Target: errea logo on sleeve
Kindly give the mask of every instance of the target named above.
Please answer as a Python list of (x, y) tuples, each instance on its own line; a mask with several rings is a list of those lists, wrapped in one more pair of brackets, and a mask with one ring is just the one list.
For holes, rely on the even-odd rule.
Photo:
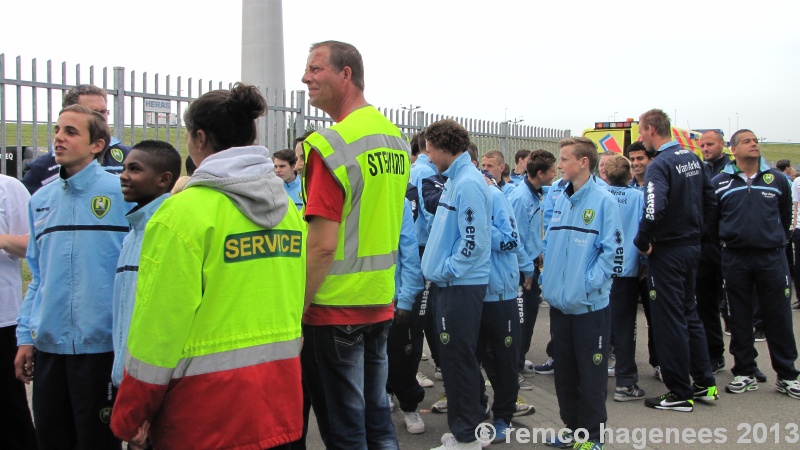
[(261, 230), (259, 231), (229, 235), (225, 238), (224, 249), (224, 259), (225, 263), (231, 263), (264, 258), (281, 257), (300, 258), (302, 246), (302, 235), (301, 231), (285, 230)]

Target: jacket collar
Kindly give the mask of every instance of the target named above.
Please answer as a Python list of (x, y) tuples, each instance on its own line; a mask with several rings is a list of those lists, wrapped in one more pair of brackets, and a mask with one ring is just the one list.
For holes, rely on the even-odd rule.
[[(741, 172), (737, 165), (735, 160), (731, 160), (724, 168), (722, 171), (725, 173), (733, 175)], [(766, 161), (763, 156), (761, 158), (760, 156), (759, 174), (769, 170), (770, 168), (769, 164)]]
[(573, 185), (571, 182), (566, 186), (565, 192), (570, 201), (573, 205), (578, 203), (582, 201), (585, 197), (589, 195), (588, 192), (590, 190), (597, 185), (597, 184), (593, 176), (590, 176), (586, 183), (576, 192), (573, 191)]
[(436, 166), (432, 162), (428, 156), (428, 155), (424, 153), (420, 153), (417, 158), (417, 159), (414, 164), (418, 163), (426, 165), (430, 167), (434, 170), (434, 172), (438, 173), (438, 170)]
[(134, 230), (138, 231), (142, 231), (152, 216), (160, 206), (171, 194), (166, 193), (153, 200), (145, 206), (141, 207), (137, 206), (128, 213), (126, 214), (126, 218), (129, 222)]
[(92, 160), (89, 164), (80, 171), (68, 178), (64, 178), (64, 168), (60, 167), (59, 180), (63, 189), (70, 189), (79, 193), (83, 192), (89, 189), (105, 171), (98, 163), (96, 160)]
[(535, 198), (541, 198), (544, 194), (544, 193), (542, 188), (536, 189), (530, 182), (527, 176), (525, 176), (523, 180), (524, 184), (527, 186), (531, 193)]
[(447, 169), (441, 174), (449, 178), (459, 177), (458, 176), (467, 170), (471, 168), (477, 170), (472, 163), (470, 156), (468, 152), (464, 151), (462, 154), (455, 159), (448, 169)]
[(665, 150), (669, 149), (673, 147), (680, 147), (680, 144), (675, 139), (664, 144), (658, 149), (657, 153), (659, 153)]

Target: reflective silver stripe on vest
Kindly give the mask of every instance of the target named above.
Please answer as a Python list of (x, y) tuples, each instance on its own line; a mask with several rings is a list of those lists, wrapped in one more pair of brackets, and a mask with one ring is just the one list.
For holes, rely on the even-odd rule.
[(139, 380), (150, 384), (167, 385), (171, 380), (188, 376), (199, 375), (247, 367), (269, 362), (293, 358), (299, 355), (301, 346), (299, 338), (292, 340), (266, 344), (205, 355), (179, 360), (176, 368), (166, 368), (146, 363), (127, 353), (126, 370), (129, 375)]
[(387, 270), (391, 268), (396, 262), (398, 254), (396, 250), (388, 254), (359, 257), (358, 252), (359, 243), (358, 231), (361, 203), (361, 196), (364, 186), (363, 172), (359, 164), (346, 165), (350, 162), (355, 162), (357, 157), (368, 151), (383, 148), (400, 151), (408, 153), (407, 144), (402, 138), (383, 134), (368, 135), (348, 144), (335, 129), (326, 129), (319, 132), (327, 141), (334, 151), (329, 157), (323, 158), (330, 170), (333, 171), (342, 166), (346, 166), (348, 178), (352, 189), (351, 212), (345, 220), (344, 253), (344, 259), (335, 261), (328, 273), (332, 275), (342, 275), (361, 272)]

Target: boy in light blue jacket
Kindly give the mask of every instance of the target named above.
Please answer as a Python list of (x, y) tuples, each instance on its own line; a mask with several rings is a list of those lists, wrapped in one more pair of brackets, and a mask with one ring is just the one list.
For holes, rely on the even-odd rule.
[(467, 130), (453, 120), (445, 119), (430, 125), (425, 134), (430, 159), (447, 179), (439, 201), (422, 261), (423, 276), (439, 287), (436, 308), (436, 326), (440, 343), (439, 356), (448, 403), (447, 410), (450, 432), (443, 435), (441, 449), (480, 449), (481, 445), (476, 441), (475, 429), (484, 419), (484, 410), (481, 406), (479, 386), (481, 378), (477, 355), (478, 335), (484, 298), (489, 280), (491, 245), (491, 220), (492, 200), (489, 196), (484, 178), (473, 164), (466, 150), (470, 142)]
[[(520, 239), (517, 229), (517, 221), (511, 205), (489, 171), (484, 170), (492, 203), (491, 269), (488, 286), (482, 309), (478, 347), (479, 358), (494, 390), (494, 397), (492, 407), (495, 431), (494, 442), (505, 442), (513, 416), (529, 413), (533, 408), (528, 405), (526, 410), (518, 412), (516, 402), (519, 389), (517, 365), (521, 333), (519, 316), (516, 305), (517, 289), (520, 271), (525, 272), (528, 286), (532, 283), (533, 263), (520, 255)], [(482, 395), (485, 388), (481, 385)]]
[(422, 434), (425, 430), (424, 421), (417, 411), (418, 404), (424, 399), (425, 393), (416, 376), (422, 353), (423, 341), (423, 325), (426, 320), (427, 298), (417, 296), (424, 289), (424, 280), (422, 275), (418, 242), (415, 230), (411, 203), (405, 198), (395, 274), (395, 316), (389, 329), (387, 340), (388, 373), (387, 386), (389, 393), (397, 396), (400, 407), (403, 412), (407, 430), (410, 434)]
[(135, 145), (124, 162), (120, 182), (124, 200), (137, 205), (125, 215), (132, 229), (125, 237), (117, 264), (113, 295), (113, 316), (114, 362), (112, 372), (112, 381), (117, 388), (122, 381), (128, 333), (135, 301), (141, 247), (145, 228), (149, 220), (155, 212), (168, 197), (181, 172), (181, 156), (173, 146), (167, 142), (152, 140), (144, 140)]
[(635, 335), (639, 298), (639, 269), (641, 258), (633, 242), (633, 238), (638, 232), (639, 223), (644, 207), (644, 197), (642, 192), (629, 185), (631, 170), (631, 162), (622, 155), (613, 155), (606, 160), (605, 171), (609, 184), (606, 189), (614, 196), (619, 207), (621, 220), (623, 221), (624, 246), (624, 259), (622, 272), (614, 275), (610, 295), (610, 303), (613, 323), (612, 338), (616, 360), (615, 374), (616, 380), (615, 401), (633, 401), (645, 399), (645, 391), (638, 387), (638, 373), (635, 361), (636, 340)]
[[(602, 449), (600, 427), (606, 421), (607, 361), (609, 351), (611, 316), (608, 306), (612, 275), (622, 273), (624, 258), (623, 246), (624, 240), (619, 210), (615, 198), (596, 182), (590, 174), (599, 161), (596, 146), (589, 138), (565, 138), (559, 142), (560, 153), (558, 168), (567, 182), (563, 194), (558, 197), (553, 208), (553, 213), (544, 241), (544, 263), (542, 277), (543, 299), (549, 303), (555, 365), (555, 384), (561, 417), (568, 429), (574, 431), (580, 428), (587, 430), (590, 447), (580, 447), (586, 450)], [(554, 444), (572, 440), (573, 436), (560, 435)], [(586, 440), (587, 436), (578, 435), (573, 437)]]
[(44, 186), (33, 195), (29, 204), (30, 236), (26, 257), (32, 278), (18, 316), (17, 341), (19, 347), (15, 363), (16, 377), (26, 383), (34, 381), (33, 411), (40, 448), (91, 448), (118, 449), (122, 446), (108, 427), (115, 393), (110, 378), (113, 361), (112, 316), (112, 295), (116, 264), (123, 239), (130, 229), (123, 215), (131, 207), (122, 199), (118, 176), (106, 172), (99, 164), (107, 150), (110, 134), (105, 117), (84, 105), (70, 105), (61, 110), (55, 127), (53, 145), (56, 162), (60, 165), (58, 180)]

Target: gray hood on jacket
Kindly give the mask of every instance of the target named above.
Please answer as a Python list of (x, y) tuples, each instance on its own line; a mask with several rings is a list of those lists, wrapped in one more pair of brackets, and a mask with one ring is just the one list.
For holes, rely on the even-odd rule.
[(276, 176), (273, 162), (268, 156), (268, 148), (261, 146), (248, 146), (246, 147), (236, 147), (218, 152), (206, 158), (195, 171), (188, 182), (186, 188), (193, 186), (203, 186), (219, 191), (231, 199), (239, 211), (259, 226), (265, 228), (274, 228), (285, 216), (288, 206), (288, 196), (283, 186), (283, 180)]

